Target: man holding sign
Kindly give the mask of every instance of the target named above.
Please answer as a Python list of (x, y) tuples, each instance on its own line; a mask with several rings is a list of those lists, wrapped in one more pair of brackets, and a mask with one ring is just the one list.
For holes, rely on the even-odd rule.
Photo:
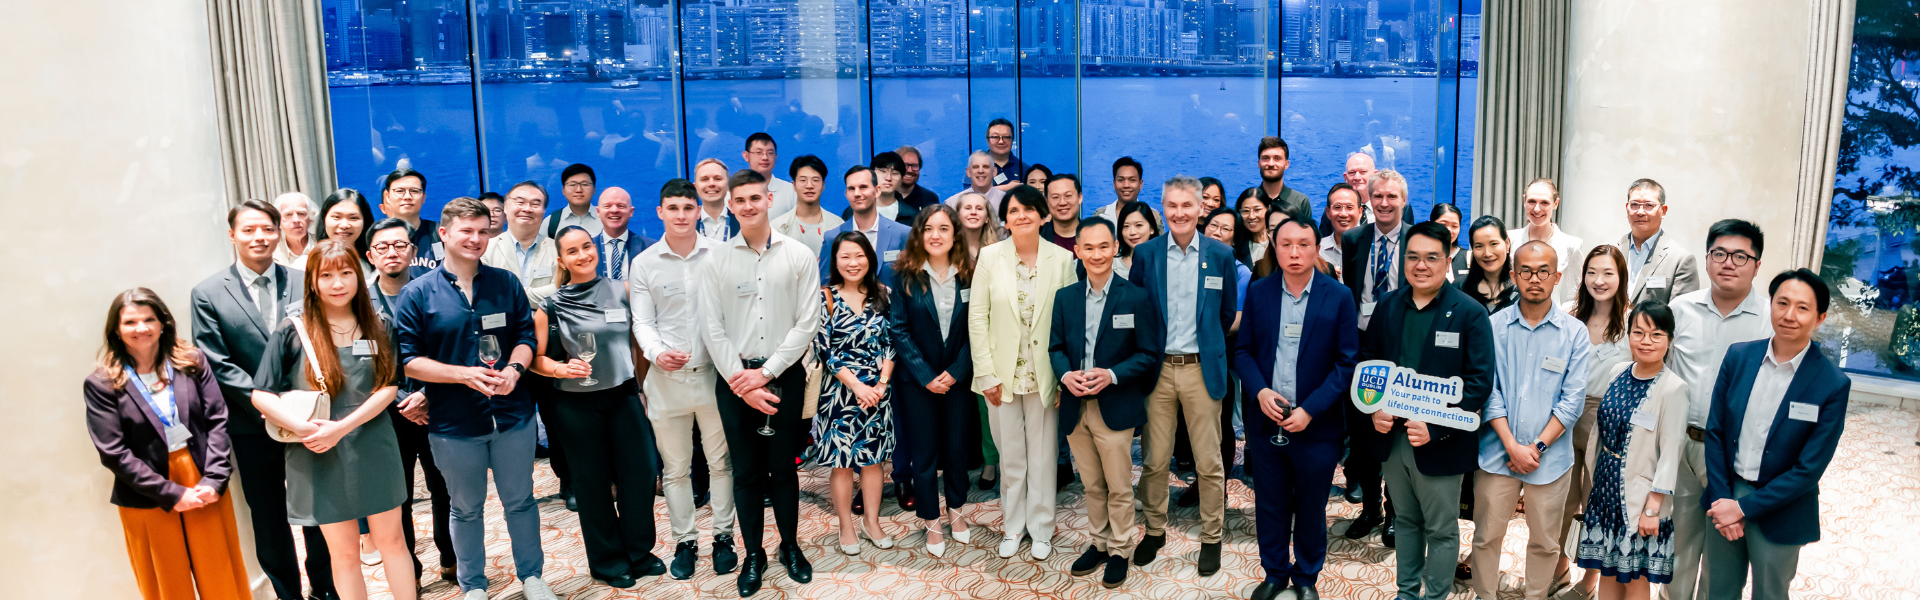
[[(1472, 429), (1430, 424), (1419, 417), (1464, 426), (1478, 421), (1455, 413), (1478, 413), (1486, 403), (1493, 384), (1495, 356), (1490, 325), (1484, 308), (1445, 280), (1451, 236), (1444, 225), (1428, 221), (1411, 227), (1403, 255), (1408, 286), (1388, 292), (1379, 302), (1371, 326), (1362, 334), (1361, 359), (1390, 361), (1402, 367), (1389, 376), (1406, 395), (1387, 394), (1385, 403), (1402, 402), (1401, 398), (1459, 398), (1450, 411), (1422, 411), (1413, 419), (1402, 420), (1389, 410), (1372, 411), (1372, 431), (1354, 431), (1354, 452), (1370, 451), (1382, 462), (1388, 497), (1398, 509), (1394, 525), (1401, 539), (1396, 546), (1399, 597), (1439, 600), (1450, 594), (1459, 547), (1458, 501), (1463, 476), (1477, 468), (1478, 442)], [(1457, 377), (1457, 385), (1443, 381)], [(1400, 373), (1409, 368), (1415, 375)]]

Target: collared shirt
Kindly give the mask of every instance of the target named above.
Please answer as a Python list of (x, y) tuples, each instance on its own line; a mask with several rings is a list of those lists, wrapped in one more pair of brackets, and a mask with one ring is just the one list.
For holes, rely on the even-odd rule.
[(1339, 234), (1330, 234), (1321, 238), (1319, 246), (1319, 257), (1323, 260), (1335, 271), (1334, 275), (1337, 280), (1340, 276), (1339, 272), (1343, 264), (1343, 253)]
[(702, 308), (712, 312), (704, 317), (706, 345), (719, 376), (726, 379), (742, 369), (742, 359), (766, 358), (766, 369), (777, 376), (799, 361), (811, 345), (820, 317), (818, 268), (815, 255), (797, 241), (771, 231), (765, 251), (754, 250), (743, 236), (736, 236), (714, 251), (700, 271), (699, 297)]
[(874, 219), (869, 226), (863, 229), (859, 227), (858, 222), (859, 216), (855, 213), (849, 222), (852, 224), (848, 229), (862, 234), (875, 249), (879, 251), (879, 234), (880, 222), (883, 220), (889, 220), (891, 218), (876, 210), (876, 214)]
[(1106, 286), (1102, 289), (1091, 276), (1086, 281), (1085, 314), (1085, 346), (1082, 369), (1092, 369), (1096, 367), (1095, 357), (1098, 337), (1105, 314), (1105, 308), (1109, 294), (1113, 285), (1113, 275), (1109, 273)]
[(818, 224), (806, 223), (800, 219), (796, 210), (773, 218), (769, 224), (775, 231), (805, 244), (817, 255), (825, 241), (824, 232), (838, 227), (845, 222), (836, 215), (822, 210)]
[(959, 199), (964, 195), (970, 193), (977, 193), (985, 197), (988, 203), (990, 212), (997, 215), (1007, 192), (1002, 190), (990, 187), (986, 192), (976, 192), (970, 186), (965, 188), (961, 192), (951, 195), (942, 202), (957, 211), (959, 207)]
[(261, 299), (252, 296), (260, 292), (255, 283), (263, 279), (266, 292), (265, 304), (268, 310), (260, 316), (268, 324), (270, 329), (277, 329), (279, 319), (277, 267), (270, 262), (265, 273), (254, 272), (242, 263), (236, 262), (235, 267), (242, 280), (242, 286), (247, 292), (250, 300), (259, 306)]
[[(699, 232), (705, 237), (716, 242), (724, 242), (729, 239), (728, 224), (729, 212), (723, 208), (718, 216), (713, 216), (702, 209), (697, 223)], [(717, 201), (724, 203), (725, 199)]]
[(553, 282), (557, 265), (557, 244), (552, 240), (536, 233), (534, 244), (525, 247), (508, 232), (489, 241), (488, 246), (481, 258), (482, 264), (510, 272), (519, 280), (531, 302), (538, 305), (553, 293)]
[(676, 255), (664, 239), (635, 256), (628, 282), (635, 337), (644, 356), (650, 361), (658, 361), (660, 354), (672, 350), (689, 352), (689, 359), (681, 372), (710, 363), (702, 332), (705, 325), (697, 298), (698, 283), (696, 278), (704, 263), (720, 245), (696, 234), (694, 247), (686, 256)]
[(940, 333), (943, 342), (947, 340), (958, 294), (957, 285), (957, 268), (949, 265), (944, 274), (936, 273), (930, 265), (924, 263), (922, 269), (928, 276), (929, 291), (934, 300), (938, 322), (936, 326)]
[[(575, 215), (570, 205), (565, 205), (546, 219), (558, 219), (558, 225), (554, 227), (553, 231), (557, 232), (571, 226), (578, 226), (587, 231), (590, 235), (597, 236), (603, 234), (603, 226), (598, 216), (597, 207), (590, 205), (585, 215)], [(546, 236), (547, 228), (550, 224), (543, 219), (538, 235)]]
[[(423, 357), (451, 366), (486, 366), (478, 358), (478, 339), (483, 335), (495, 336), (501, 353), (493, 368), (504, 370), (517, 346), (536, 347), (531, 304), (517, 278), (505, 270), (480, 264), (471, 284), (473, 293), (472, 302), (457, 286), (455, 274), (438, 267), (404, 287), (395, 307), (394, 338), (401, 366)], [(423, 382), (422, 388), (428, 398), (429, 432), (449, 437), (473, 437), (510, 429), (533, 416), (533, 407), (524, 385), (517, 385), (509, 394), (489, 397), (462, 384)]]
[(1637, 281), (1641, 270), (1650, 259), (1653, 251), (1664, 233), (1663, 229), (1658, 231), (1642, 244), (1633, 244), (1631, 234), (1629, 234), (1626, 250), (1628, 267), (1630, 275), (1629, 281)]
[(797, 205), (797, 192), (792, 183), (769, 175), (767, 183), (767, 188), (772, 201), (768, 214), (771, 217), (778, 217), (793, 212)]
[(1527, 484), (1544, 485), (1556, 480), (1572, 468), (1574, 439), (1570, 433), (1585, 407), (1585, 392), (1592, 346), (1587, 327), (1572, 315), (1549, 306), (1546, 317), (1538, 324), (1528, 324), (1517, 303), (1490, 316), (1496, 360), (1495, 384), (1483, 411), (1483, 421), (1505, 418), (1514, 441), (1527, 446), (1540, 438), (1551, 420), (1559, 420), (1564, 432), (1539, 456), (1537, 469), (1524, 475), (1511, 472), (1507, 466), (1509, 457), (1500, 436), (1490, 427), (1481, 427), (1479, 456), (1481, 469), (1490, 473), (1514, 477)]
[(1789, 360), (1780, 361), (1770, 342), (1748, 399), (1733, 464), (1735, 474), (1748, 481), (1757, 481), (1768, 437), (1792, 381), (1812, 345), (1810, 344)]
[(1197, 329), (1201, 255), (1201, 234), (1195, 231), (1184, 249), (1177, 244), (1171, 234), (1167, 235), (1166, 288), (1167, 324), (1165, 353), (1170, 354), (1194, 354), (1199, 350)]
[(273, 262), (292, 269), (304, 270), (309, 253), (314, 249), (316, 242), (309, 240), (303, 252), (297, 254), (293, 253), (284, 239), (276, 246), (273, 255)]
[[(1284, 293), (1280, 302), (1281, 308), (1280, 333), (1277, 337), (1275, 364), (1270, 388), (1281, 395), (1287, 403), (1297, 408), (1301, 406), (1301, 399), (1297, 397), (1297, 376), (1296, 369), (1309, 299), (1312, 289), (1312, 280), (1310, 277), (1307, 284), (1297, 296), (1285, 289), (1286, 281), (1282, 281)], [(1284, 277), (1283, 273), (1274, 275)]]
[(1670, 367), (1686, 382), (1689, 395), (1688, 426), (1703, 427), (1707, 424), (1714, 389), (1721, 364), (1730, 345), (1770, 337), (1772, 333), (1767, 295), (1760, 286), (1754, 286), (1747, 297), (1728, 315), (1723, 316), (1715, 307), (1711, 295), (1711, 286), (1679, 296), (1670, 305), (1674, 312), (1676, 329), (1669, 357)]
[[(1379, 298), (1398, 285), (1398, 266), (1402, 259), (1402, 250), (1398, 246), (1401, 240), (1401, 232), (1409, 226), (1403, 222), (1390, 231), (1383, 233), (1376, 226), (1368, 229), (1374, 236), (1373, 245), (1369, 250), (1366, 266), (1366, 270), (1363, 274), (1365, 285), (1362, 291), (1362, 303), (1377, 302)], [(1374, 281), (1381, 244), (1387, 245), (1388, 249), (1386, 255), (1389, 262), (1386, 269), (1387, 276), (1389, 281), (1385, 282)], [(1366, 329), (1364, 317), (1360, 328)], [(1382, 291), (1383, 283), (1386, 288)]]

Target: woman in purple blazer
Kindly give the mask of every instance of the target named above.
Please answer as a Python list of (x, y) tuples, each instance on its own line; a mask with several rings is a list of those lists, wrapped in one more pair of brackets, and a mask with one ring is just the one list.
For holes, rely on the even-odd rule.
[(231, 501), (224, 493), (233, 469), (226, 427), (227, 410), (209, 365), (196, 349), (181, 342), (173, 315), (155, 293), (144, 287), (119, 293), (110, 306), (97, 368), (82, 386), (91, 438), (104, 464), (115, 476), (110, 502), (119, 507), (134, 573), (143, 597), (149, 600), (200, 598), (210, 600), (251, 598)]

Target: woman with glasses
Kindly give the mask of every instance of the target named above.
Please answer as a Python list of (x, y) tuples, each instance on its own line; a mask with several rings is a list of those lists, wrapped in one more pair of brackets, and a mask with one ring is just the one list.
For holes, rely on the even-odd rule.
[(1460, 284), (1464, 291), (1484, 307), (1491, 314), (1516, 302), (1518, 297), (1517, 288), (1511, 279), (1510, 256), (1507, 233), (1503, 223), (1496, 216), (1484, 215), (1475, 220), (1468, 233), (1471, 241), (1472, 262), (1465, 279)]
[(1663, 304), (1645, 300), (1630, 315), (1627, 339), (1633, 361), (1612, 366), (1601, 381), (1607, 381), (1595, 428), (1584, 442), (1592, 459), (1588, 474), (1592, 482), (1577, 552), (1578, 566), (1600, 572), (1599, 598), (1606, 600), (1649, 597), (1649, 583), (1671, 583), (1675, 566), (1671, 495), (1676, 486), (1685, 443), (1688, 400), (1687, 383), (1667, 372), (1664, 364), (1674, 331), (1674, 314)]

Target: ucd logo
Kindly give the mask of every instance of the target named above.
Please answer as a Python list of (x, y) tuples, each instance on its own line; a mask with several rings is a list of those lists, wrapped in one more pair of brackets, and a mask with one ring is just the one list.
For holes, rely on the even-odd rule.
[(1354, 392), (1357, 400), (1368, 406), (1376, 404), (1384, 398), (1393, 364), (1387, 361), (1368, 361), (1358, 367)]

